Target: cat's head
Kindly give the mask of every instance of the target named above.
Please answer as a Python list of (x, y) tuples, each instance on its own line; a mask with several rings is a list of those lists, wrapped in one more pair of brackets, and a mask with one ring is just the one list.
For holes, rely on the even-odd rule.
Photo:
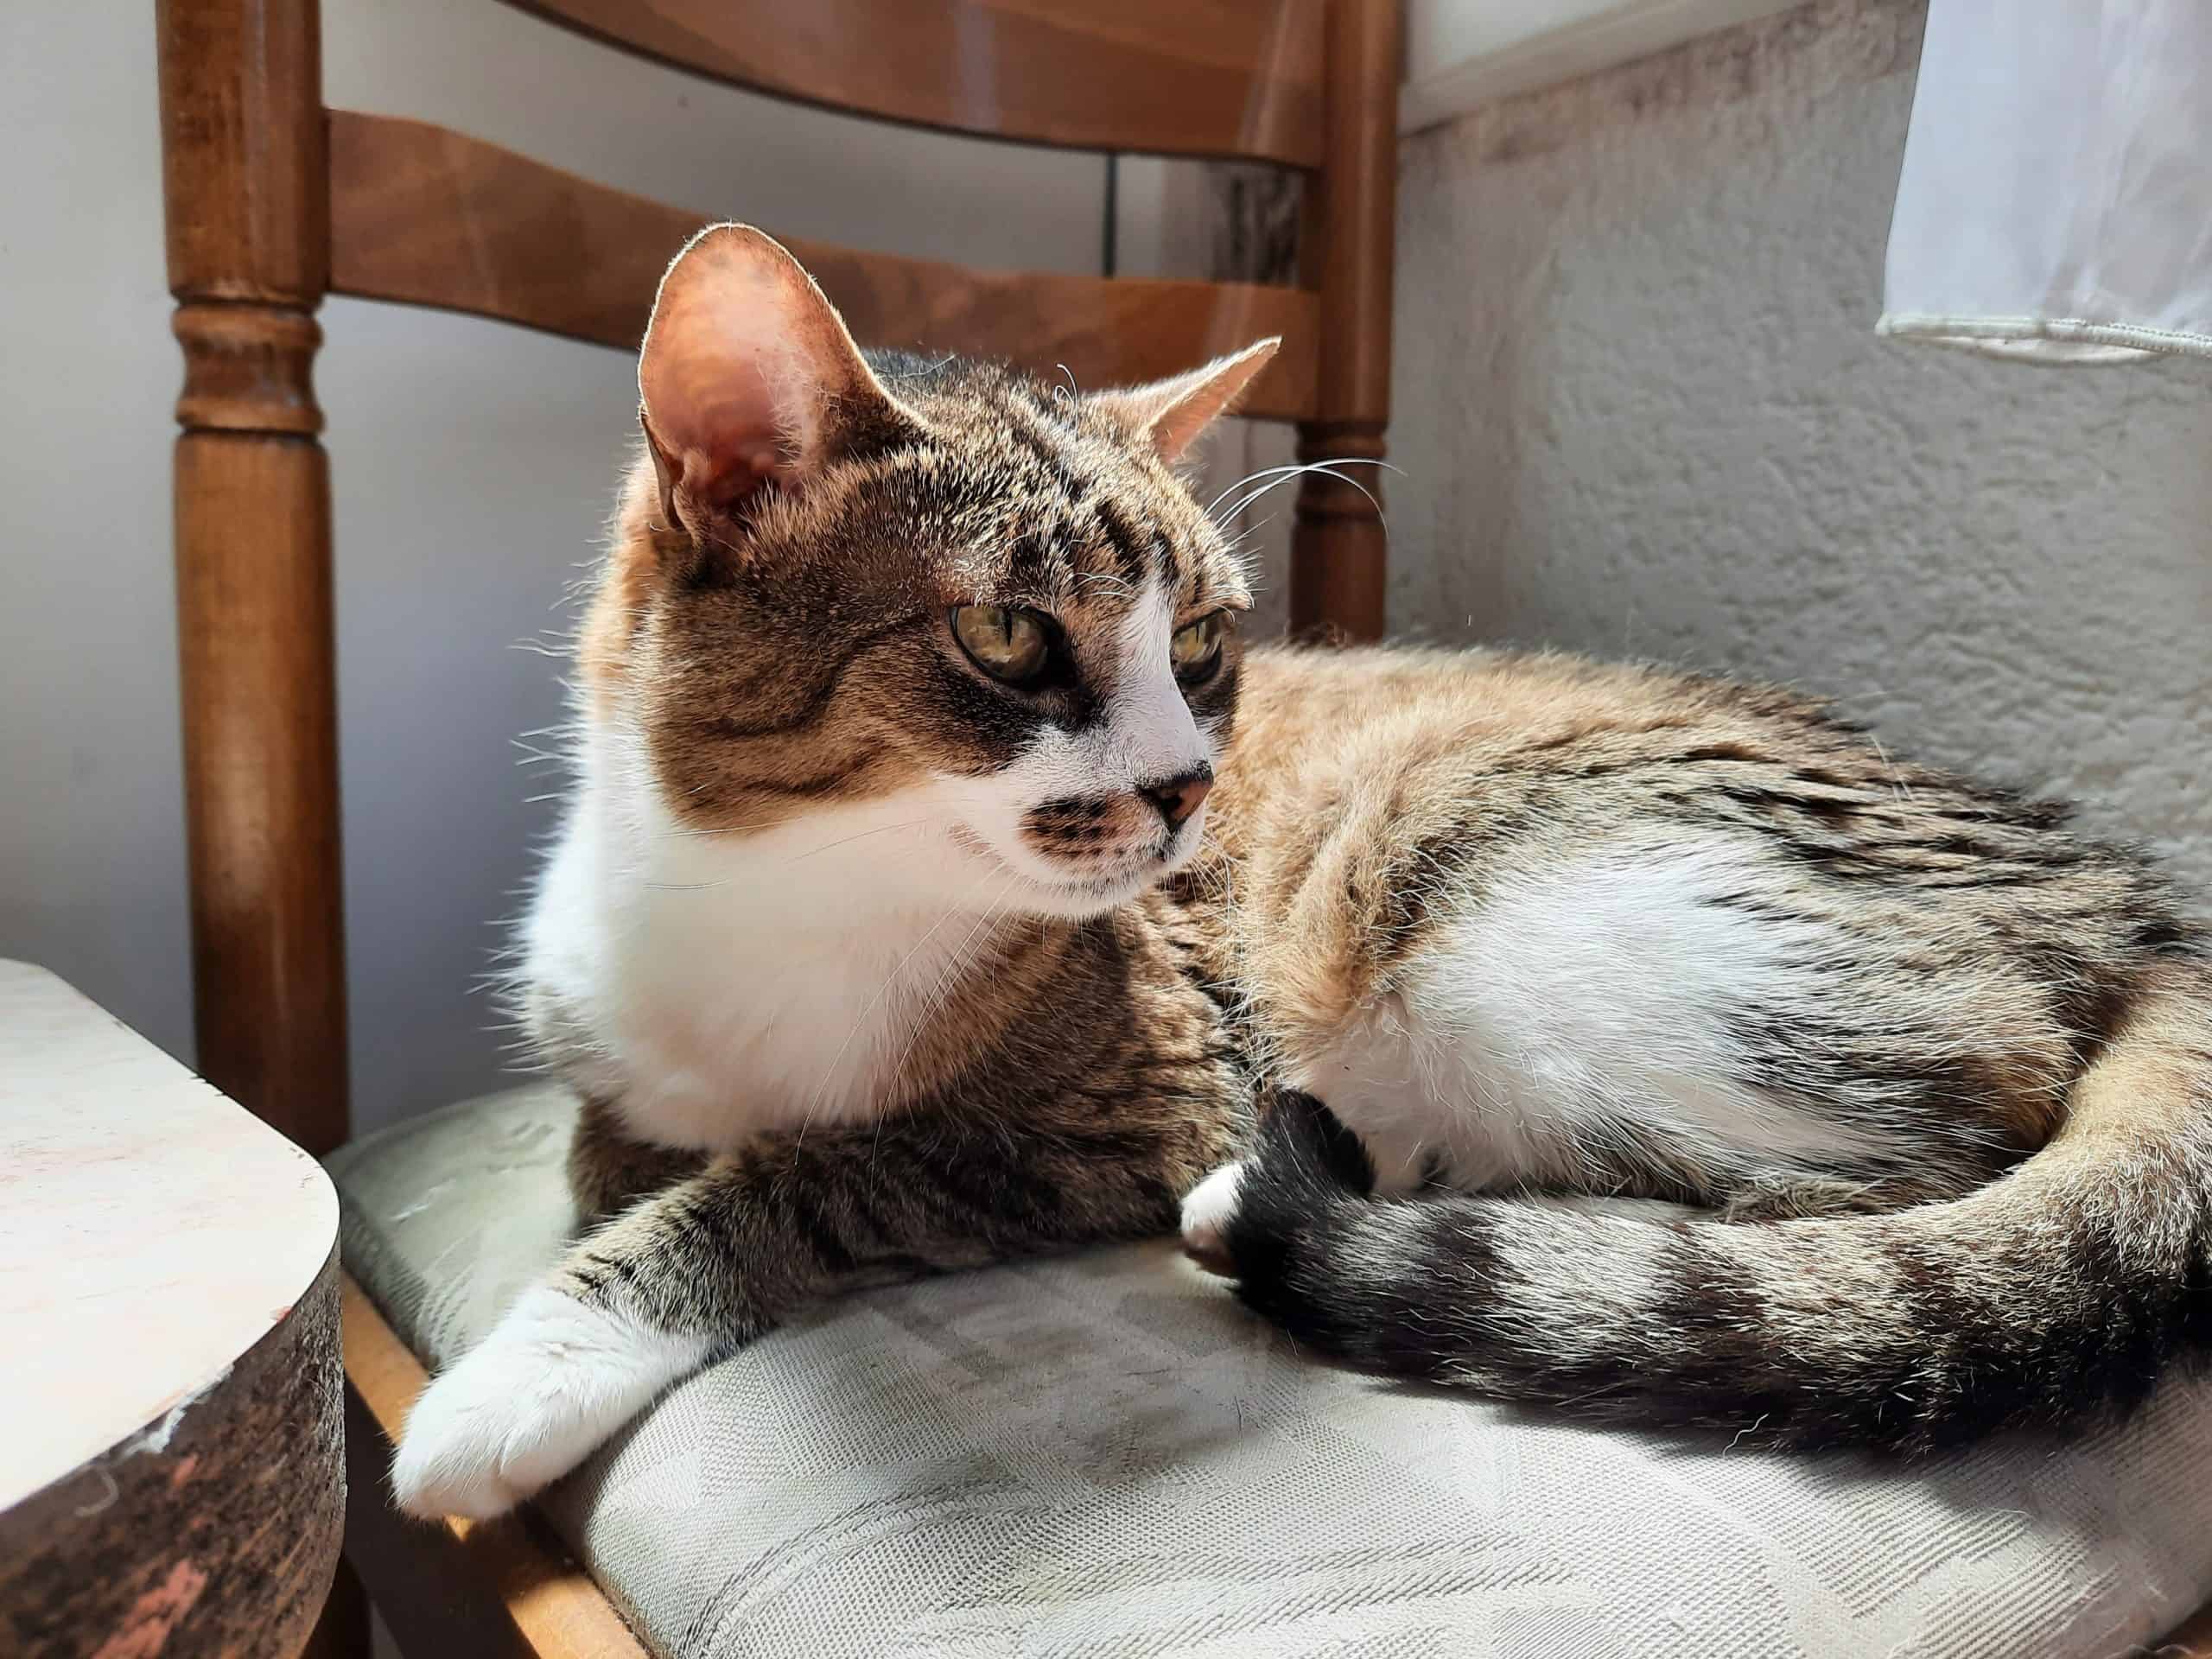
[(1173, 467), (1274, 354), (1272, 340), (1149, 387), (1093, 392), (966, 360), (861, 354), (824, 296), (786, 251), (756, 230), (722, 225), (696, 238), (665, 276), (640, 359), (645, 453), (625, 494), (613, 562), (582, 644), (588, 696), (638, 736), (662, 806), (690, 835), (735, 836), (797, 819), (908, 824), (930, 879), (992, 883), (996, 902), (1042, 915), (1092, 915), (1155, 883), (1198, 848), (1210, 785), (1234, 718), (1240, 652), (1236, 624), (1250, 595), (1240, 565)]

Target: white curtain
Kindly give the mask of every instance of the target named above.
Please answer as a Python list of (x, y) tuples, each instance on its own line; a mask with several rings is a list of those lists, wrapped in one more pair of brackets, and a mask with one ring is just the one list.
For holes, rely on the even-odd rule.
[(2160, 351), (2212, 355), (2212, 0), (1932, 0), (1888, 250), (1883, 333), (2052, 363), (2130, 361)]

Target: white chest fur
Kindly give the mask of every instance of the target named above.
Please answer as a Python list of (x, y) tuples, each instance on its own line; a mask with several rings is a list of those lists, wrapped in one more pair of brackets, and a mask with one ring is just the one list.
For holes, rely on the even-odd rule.
[(638, 1133), (665, 1144), (709, 1148), (729, 1146), (762, 1130), (865, 1119), (898, 1102), (918, 1031), (989, 922), (996, 882), (991, 872), (945, 845), (944, 791), (932, 787), (852, 806), (805, 811), (740, 830), (709, 834), (677, 822), (642, 779), (642, 767), (599, 739), (588, 756), (583, 785), (526, 922), (526, 974), (563, 1008), (594, 1057), (578, 1082), (606, 1094)]

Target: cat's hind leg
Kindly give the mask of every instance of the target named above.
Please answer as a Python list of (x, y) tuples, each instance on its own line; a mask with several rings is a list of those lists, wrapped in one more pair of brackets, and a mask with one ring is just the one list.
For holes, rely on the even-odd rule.
[(1496, 876), (1480, 889), (1439, 896), (1417, 937), (1401, 943), (1387, 978), (1289, 1082), (1323, 1100), (1353, 1132), (1422, 1143), (1418, 1155), (1394, 1149), (1389, 1162), (1435, 1161), (1455, 1186), (1495, 1192), (1516, 1188), (1675, 1196), (1724, 1208), (1741, 1197), (1745, 1215), (1896, 1208), (1917, 1198), (1955, 1195), (1993, 1176), (2029, 1148), (1991, 1108), (2018, 1072), (2066, 1073), (2065, 1054), (1999, 1049), (1980, 1008), (2004, 1006), (2003, 987), (1980, 983), (1968, 969), (1937, 976), (1896, 956), (1878, 914), (1847, 926), (1762, 843), (1720, 833), (1678, 836), (1658, 846), (1608, 845)]

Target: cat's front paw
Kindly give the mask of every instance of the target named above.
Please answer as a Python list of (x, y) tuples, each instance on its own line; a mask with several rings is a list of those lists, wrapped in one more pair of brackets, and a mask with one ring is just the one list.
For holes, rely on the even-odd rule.
[(543, 1286), (527, 1292), (481, 1344), (434, 1379), (414, 1404), (395, 1457), (391, 1479), (399, 1507), (426, 1520), (450, 1515), (483, 1520), (505, 1512), (574, 1467), (671, 1383), (696, 1369), (708, 1351), (702, 1339), (652, 1329)]
[(1232, 1161), (1214, 1171), (1192, 1189), (1183, 1200), (1180, 1217), (1181, 1240), (1185, 1252), (1206, 1270), (1225, 1276), (1234, 1276), (1234, 1267), (1227, 1245), (1227, 1230), (1236, 1211), (1238, 1194), (1246, 1171), (1243, 1161)]

